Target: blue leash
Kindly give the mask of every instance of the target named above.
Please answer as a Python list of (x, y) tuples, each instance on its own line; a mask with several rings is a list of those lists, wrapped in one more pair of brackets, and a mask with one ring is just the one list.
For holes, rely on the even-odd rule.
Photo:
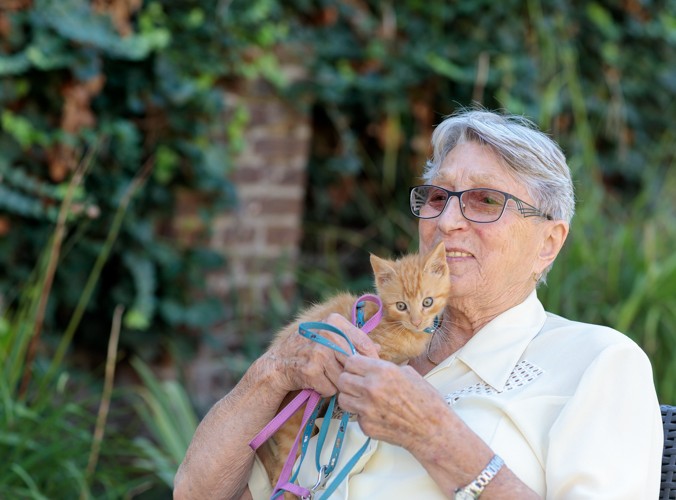
[[(356, 352), (348, 337), (343, 332), (332, 325), (320, 322), (307, 322), (299, 325), (299, 333), (309, 339), (343, 354), (349, 355), (345, 350), (321, 335), (311, 330), (325, 330), (339, 335), (346, 340), (352, 354)], [(330, 419), (326, 418), (322, 424), (319, 435), (322, 441), (317, 443), (316, 460), (319, 477), (317, 482), (311, 489), (311, 494), (318, 488), (324, 486), (337, 460), (343, 440), (341, 436), (337, 436), (329, 465), (319, 466), (319, 459), (327, 432)], [(288, 482), (295, 483), (303, 461), (305, 457), (318, 413), (325, 399), (321, 399), (314, 410), (305, 427), (302, 439), (301, 450), (298, 464)], [(326, 413), (330, 416), (338, 396), (333, 396), (330, 400)], [(271, 496), (271, 500), (277, 499), (284, 493), (285, 489), (281, 489)], [(340, 426), (344, 427), (342, 421)]]
[(299, 333), (304, 337), (321, 344), (345, 355), (351, 355), (341, 348), (341, 347), (315, 332), (311, 331), (311, 329), (329, 331), (337, 334), (344, 338), (347, 342), (351, 352), (351, 354), (355, 354), (356, 350), (347, 336), (339, 329), (329, 324), (320, 322), (307, 322), (299, 324)]
[[(329, 417), (324, 419), (318, 435), (315, 457), (315, 464), (318, 474), (318, 478), (314, 486), (302, 489), (309, 492), (309, 497), (301, 497), (304, 499), (313, 497), (315, 491), (325, 487), (335, 468), (342, 446), (350, 414), (343, 412), (328, 465), (321, 465), (321, 452), (324, 447), (327, 434), (338, 395), (334, 395), (329, 402), (326, 413)], [(330, 324), (319, 322), (306, 322), (299, 325), (299, 333), (306, 338), (348, 356), (357, 353), (349, 338), (340, 330)], [(319, 500), (328, 499), (338, 486), (347, 476), (368, 448), (371, 438), (369, 437), (358, 451), (354, 454), (324, 491)], [(318, 404), (306, 424), (302, 438), (301, 452), (298, 464), (287, 484), (295, 484), (310, 441), (319, 409), (324, 401), (323, 398)], [(339, 335), (347, 342), (350, 353), (318, 333), (311, 330), (325, 330)], [(355, 306), (353, 312), (353, 320), (355, 325), (360, 328), (364, 327), (365, 323), (364, 313), (365, 301), (361, 300)], [(440, 325), (440, 319), (436, 317), (432, 326), (423, 330), (429, 334), (433, 334)], [(284, 493), (284, 489), (280, 489), (270, 499), (274, 500)], [(363, 296), (367, 299), (376, 299), (380, 304), (378, 296)], [(366, 331), (370, 330), (375, 325), (370, 325)], [(371, 318), (370, 323), (375, 319)]]
[[(317, 483), (310, 490), (312, 495), (317, 489), (325, 487), (335, 468), (344, 441), (344, 437), (349, 419), (350, 413), (344, 412), (339, 425), (339, 429), (335, 440), (329, 463), (325, 465), (320, 464), (322, 450), (324, 446), (333, 411), (338, 397), (334, 395), (330, 400), (326, 412), (327, 417), (323, 421), (317, 440), (315, 463), (318, 473)], [(350, 355), (343, 348), (312, 330), (325, 330), (337, 334), (347, 341), (351, 355), (357, 353), (349, 338), (340, 330), (328, 324), (320, 322), (305, 322), (298, 327), (300, 335), (345, 355)], [(319, 500), (328, 499), (338, 486), (347, 476), (367, 448), (370, 441), (369, 437), (364, 444), (347, 463), (326, 489)], [(304, 458), (317, 415), (322, 400), (308, 422), (304, 431), (299, 464), (290, 480), (291, 484), (296, 481), (302, 462)], [(357, 304), (356, 326), (362, 327), (364, 323), (364, 305), (366, 304), (362, 301)], [(279, 491), (272, 498), (276, 498), (284, 492)]]

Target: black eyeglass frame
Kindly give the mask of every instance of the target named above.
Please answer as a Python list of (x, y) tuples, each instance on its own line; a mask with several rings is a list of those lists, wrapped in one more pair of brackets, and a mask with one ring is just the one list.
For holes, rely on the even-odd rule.
[[(452, 191), (436, 185), (418, 185), (410, 188), (409, 193), (409, 204), (411, 212), (414, 216), (420, 219), (427, 220), (436, 218), (444, 213), (451, 198), (456, 197), (458, 200), (460, 211), (464, 218), (470, 222), (479, 223), (490, 223), (497, 222), (503, 215), (508, 202), (511, 199), (515, 201), (516, 207), (519, 212), (524, 218), (533, 217), (541, 217), (550, 220), (554, 219), (550, 215), (546, 214), (534, 206), (509, 193), (491, 188), (473, 188), (461, 191)], [(464, 193), (472, 191), (490, 191), (500, 193), (505, 196), (505, 202), (500, 213), (496, 219), (489, 221), (477, 221), (466, 216), (461, 198)], [(423, 188), (423, 187), (439, 189), (445, 192), (448, 196), (443, 207), (437, 215), (430, 217), (422, 217), (414, 212), (413, 207), (413, 191), (418, 188)]]

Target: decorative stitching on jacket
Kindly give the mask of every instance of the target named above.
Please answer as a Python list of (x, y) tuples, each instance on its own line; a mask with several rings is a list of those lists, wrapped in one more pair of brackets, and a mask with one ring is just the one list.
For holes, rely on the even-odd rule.
[(542, 369), (527, 360), (522, 360), (517, 364), (507, 380), (505, 387), (503, 391), (498, 391), (484, 382), (480, 382), (472, 386), (454, 391), (445, 396), (447, 404), (454, 405), (460, 398), (470, 395), (492, 395), (513, 390), (528, 384), (544, 373)]

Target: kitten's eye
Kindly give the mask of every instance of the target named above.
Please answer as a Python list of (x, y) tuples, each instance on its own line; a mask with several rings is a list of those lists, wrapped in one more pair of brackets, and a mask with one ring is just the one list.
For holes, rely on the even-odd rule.
[(407, 308), (406, 304), (403, 302), (398, 302), (397, 301), (396, 306), (399, 311), (405, 311)]
[(434, 303), (433, 299), (434, 298), (428, 297), (423, 300), (423, 306), (425, 307), (429, 307)]

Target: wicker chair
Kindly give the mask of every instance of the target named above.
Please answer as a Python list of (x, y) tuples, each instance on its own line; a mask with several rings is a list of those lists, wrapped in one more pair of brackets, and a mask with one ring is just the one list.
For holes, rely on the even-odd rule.
[(664, 445), (662, 462), (661, 477), (660, 500), (676, 500), (676, 406), (662, 405), (661, 408), (664, 431)]

